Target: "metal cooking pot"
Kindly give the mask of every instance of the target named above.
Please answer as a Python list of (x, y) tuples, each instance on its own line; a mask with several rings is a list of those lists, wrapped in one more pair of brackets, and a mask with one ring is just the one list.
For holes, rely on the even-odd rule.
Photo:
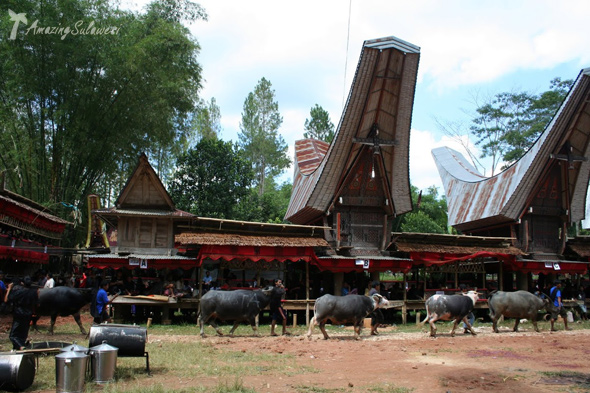
[(111, 346), (104, 341), (103, 344), (96, 346), (90, 348), (92, 378), (95, 382), (100, 383), (108, 382), (114, 380), (116, 367), (118, 348)]
[(85, 353), (72, 350), (66, 352), (62, 352), (55, 356), (56, 366), (56, 393), (82, 393), (84, 389), (85, 377), (89, 356)]
[(113, 324), (101, 324), (91, 326), (89, 336), (89, 346), (91, 347), (99, 345), (105, 342), (110, 345), (118, 348), (118, 357), (143, 357), (145, 354), (145, 345), (147, 341), (147, 328), (133, 325)]
[(36, 368), (34, 356), (32, 353), (0, 353), (0, 390), (18, 391), (22, 391), (28, 388), (32, 385), (35, 376)]

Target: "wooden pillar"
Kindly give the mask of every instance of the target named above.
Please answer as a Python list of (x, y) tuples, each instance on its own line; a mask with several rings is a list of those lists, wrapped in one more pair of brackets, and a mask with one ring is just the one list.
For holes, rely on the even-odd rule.
[(403, 292), (403, 296), (402, 317), (402, 323), (405, 325), (407, 321), (407, 290), (406, 292), (407, 278), (405, 271), (403, 274), (403, 289), (402, 287)]
[(503, 291), (504, 291), (503, 274), (503, 261), (498, 261), (499, 263), (498, 282), (498, 290)]
[(527, 291), (529, 290), (528, 281), (528, 273), (518, 272), (516, 272), (516, 279), (517, 289), (519, 290), (523, 290)]
[(310, 319), (309, 294), (309, 283), (310, 285), (309, 276), (309, 262), (305, 262), (306, 270), (306, 326), (309, 326)]
[[(201, 260), (201, 265), (199, 270), (198, 281), (199, 279), (198, 294), (198, 298), (199, 300), (198, 305), (197, 314), (200, 314), (201, 301), (203, 288), (203, 275), (204, 267), (202, 262)], [(199, 324), (197, 319), (197, 325)]]
[(371, 284), (376, 281), (380, 281), (380, 272), (370, 272), (371, 282)]
[(343, 281), (344, 277), (344, 273), (342, 272), (336, 272), (338, 273), (334, 273), (334, 278), (333, 276), (334, 284), (334, 294), (332, 295), (339, 296), (340, 296), (342, 292)]

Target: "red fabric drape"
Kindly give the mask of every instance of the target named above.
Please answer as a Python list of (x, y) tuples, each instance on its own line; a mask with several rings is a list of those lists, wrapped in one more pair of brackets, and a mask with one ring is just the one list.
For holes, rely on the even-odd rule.
[[(175, 269), (179, 268), (187, 270), (200, 265), (196, 259), (148, 259), (134, 258), (145, 262), (145, 268), (164, 269), (164, 268)], [(108, 267), (116, 269), (122, 268), (133, 269), (142, 266), (135, 264), (130, 266), (130, 258), (94, 258), (90, 257), (88, 260), (88, 267), (93, 267), (103, 269)]]
[(2, 214), (24, 223), (32, 225), (38, 228), (52, 232), (61, 233), (65, 230), (65, 223), (55, 222), (34, 212), (4, 200), (0, 200), (0, 210)]
[(40, 252), (23, 249), (16, 247), (0, 246), (0, 257), (5, 258), (10, 258), (15, 260), (32, 263), (47, 264), (49, 261), (49, 254), (44, 253)]
[(312, 263), (317, 266), (322, 270), (333, 272), (353, 272), (370, 271), (368, 272), (377, 271), (381, 272), (383, 271), (402, 272), (407, 273), (412, 268), (412, 260), (394, 260), (370, 259), (364, 258), (364, 260), (368, 260), (368, 267), (366, 270), (363, 265), (357, 265), (355, 259), (346, 258), (348, 259), (329, 258), (321, 259), (317, 258)]
[(203, 245), (198, 256), (200, 261), (206, 258), (216, 260), (223, 259), (227, 261), (236, 260), (242, 261), (249, 260), (256, 262), (262, 261), (269, 262), (276, 260), (280, 262), (293, 261), (303, 261), (308, 262), (316, 257), (312, 247), (274, 247), (262, 246), (258, 247), (252, 246), (238, 246), (216, 245)]
[(471, 254), (457, 254), (447, 253), (425, 252), (410, 252), (410, 257), (414, 262), (415, 265), (422, 265), (428, 266), (445, 264), (460, 261), (464, 261), (476, 258), (489, 257), (498, 259), (508, 263), (514, 260), (516, 256), (491, 252), (479, 252)]
[[(567, 262), (555, 261), (548, 262), (542, 261), (529, 261), (515, 260), (510, 263), (508, 270), (524, 272), (536, 274), (541, 273), (551, 273), (558, 272), (556, 273), (585, 274), (588, 269), (588, 262), (575, 262), (571, 261)], [(555, 269), (558, 265), (559, 269)]]

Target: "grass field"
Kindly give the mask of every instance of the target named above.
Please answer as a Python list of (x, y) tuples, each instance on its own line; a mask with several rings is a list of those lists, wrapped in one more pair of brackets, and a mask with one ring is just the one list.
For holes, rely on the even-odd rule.
[[(221, 349), (208, 341), (200, 339), (198, 326), (191, 324), (180, 325), (154, 325), (149, 328), (146, 349), (149, 353), (150, 367), (154, 374), (165, 375), (168, 380), (186, 381), (188, 386), (167, 386), (151, 379), (145, 373), (145, 358), (119, 358), (116, 371), (116, 381), (102, 386), (88, 382), (85, 387), (86, 392), (146, 392), (150, 393), (167, 392), (215, 392), (219, 393), (238, 392), (255, 392), (243, 386), (242, 376), (260, 374), (274, 374), (287, 375), (315, 372), (312, 368), (299, 365), (291, 355), (262, 351), (246, 352), (226, 346)], [(26, 391), (55, 391), (56, 381), (54, 356), (39, 356), (39, 365), (33, 385)], [(77, 325), (69, 318), (63, 318), (57, 333), (47, 340), (69, 342), (76, 340), (79, 345), (88, 346), (88, 340), (80, 335)], [(426, 338), (427, 326), (418, 326), (414, 323), (381, 329), (383, 335), (423, 332)], [(220, 381), (214, 390), (189, 382), (210, 375), (220, 376)], [(335, 326), (327, 325), (328, 332), (340, 335), (353, 333), (351, 327)], [(307, 332), (307, 328), (303, 325), (288, 328), (292, 336), (301, 336)], [(238, 336), (252, 336), (252, 329), (246, 325), (242, 325), (234, 332)], [(573, 329), (590, 329), (590, 321), (581, 323), (571, 323)], [(0, 345), (5, 349), (11, 347), (6, 333), (0, 336)], [(261, 325), (259, 331), (262, 336), (270, 335), (269, 325)], [(513, 321), (508, 319), (499, 326), (507, 329), (512, 327)], [(491, 323), (477, 322), (476, 328), (491, 328)], [(542, 330), (549, 330), (549, 323), (542, 321), (538, 323)], [(521, 329), (532, 330), (532, 324), (526, 322), (521, 325)], [(212, 328), (208, 327), (205, 333), (210, 336), (216, 334)], [(438, 323), (441, 331), (447, 328), (448, 322)], [(222, 331), (228, 333), (230, 325), (222, 325)], [(313, 334), (319, 335), (321, 331), (316, 327)], [(364, 329), (363, 336), (368, 336), (368, 329)], [(152, 339), (165, 336), (165, 340)]]

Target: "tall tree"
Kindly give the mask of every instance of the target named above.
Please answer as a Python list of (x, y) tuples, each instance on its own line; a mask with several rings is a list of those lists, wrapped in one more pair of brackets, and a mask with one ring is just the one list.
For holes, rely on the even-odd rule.
[(496, 167), (502, 160), (508, 166), (523, 156), (547, 126), (564, 99), (572, 84), (572, 80), (562, 81), (559, 77), (551, 81), (550, 90), (537, 95), (526, 92), (506, 92), (497, 94), (494, 98), (480, 106), (476, 110), (476, 115), (472, 120), (470, 131), (477, 138), (476, 143), (482, 150), (481, 157), (492, 157), (492, 176)]
[(249, 93), (243, 105), (242, 119), (240, 125), (239, 144), (247, 158), (251, 161), (256, 175), (255, 181), (259, 196), (264, 195), (267, 178), (273, 179), (289, 166), (290, 160), (287, 155), (288, 147), (282, 136), (278, 132), (283, 120), (278, 108), (278, 104), (275, 100), (275, 93), (270, 82), (263, 77), (258, 83), (253, 92)]
[(325, 109), (317, 104), (310, 109), (310, 118), (305, 120), (304, 128), (306, 132), (304, 134), (304, 138), (311, 138), (331, 143), (334, 137), (334, 131), (335, 127), (333, 123), (331, 122), (329, 114)]
[[(514, 162), (524, 155), (538, 138), (548, 125), (558, 110), (573, 84), (573, 80), (561, 80), (561, 78), (554, 78), (550, 83), (550, 88), (549, 90), (533, 96), (525, 112), (524, 116), (520, 117), (514, 116), (514, 125), (510, 127), (504, 138), (508, 146), (503, 158), (509, 164)], [(523, 124), (519, 127), (519, 123)]]
[(253, 175), (250, 162), (242, 157), (237, 146), (229, 142), (205, 138), (200, 141), (196, 146), (180, 157), (176, 163), (176, 170), (168, 186), (169, 193), (179, 209), (188, 211), (199, 216), (232, 219), (239, 219), (239, 205), (249, 198)]
[(221, 117), (220, 107), (218, 106), (214, 97), (213, 96), (209, 102), (201, 99), (198, 104), (193, 120), (193, 126), (195, 130), (197, 139), (217, 139), (222, 130), (220, 121)]
[[(135, 13), (118, 10), (114, 1), (44, 0), (20, 0), (0, 3), (0, 30), (10, 32), (14, 25), (8, 10), (25, 15), (26, 20), (17, 26), (14, 40), (0, 39), (0, 170), (6, 170), (9, 188), (40, 203), (55, 204), (61, 202), (73, 203), (84, 201), (99, 181), (134, 167), (139, 154), (144, 151), (156, 158), (158, 170), (163, 174), (171, 164), (166, 159), (179, 153), (178, 146), (190, 133), (189, 114), (193, 112), (201, 84), (201, 68), (197, 61), (199, 45), (179, 20), (195, 21), (205, 17), (204, 9), (188, 0), (168, 0), (151, 4), (145, 13)], [(84, 33), (93, 28), (110, 28), (111, 34)], [(62, 34), (49, 34), (50, 28), (63, 27)]]

